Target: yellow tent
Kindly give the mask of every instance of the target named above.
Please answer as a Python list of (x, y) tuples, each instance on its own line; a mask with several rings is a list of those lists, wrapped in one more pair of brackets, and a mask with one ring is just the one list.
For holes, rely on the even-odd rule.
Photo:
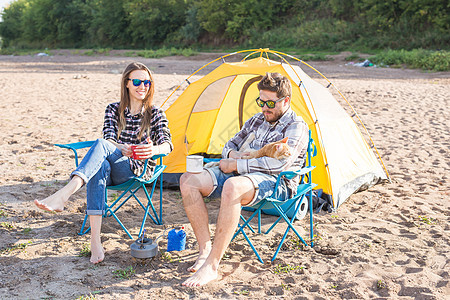
[[(185, 81), (190, 84), (166, 111), (175, 150), (163, 160), (167, 166), (164, 177), (166, 182), (178, 183), (179, 176), (186, 170), (186, 155), (201, 154), (208, 157), (219, 157), (226, 142), (239, 131), (245, 121), (261, 110), (255, 103), (258, 94), (257, 83), (266, 72), (278, 72), (290, 78), (292, 89), (291, 108), (302, 117), (310, 128), (319, 154), (311, 161), (316, 167), (313, 173), (313, 181), (329, 198), (333, 208), (337, 209), (350, 195), (359, 190), (367, 188), (388, 178), (388, 173), (384, 171), (376, 157), (353, 120), (336, 100), (329, 90), (332, 85), (324, 76), (302, 61), (290, 55), (266, 49), (255, 49), (232, 53), (212, 61), (210, 64), (222, 59), (223, 63), (211, 72), (195, 82), (189, 83), (189, 78)], [(329, 84), (325, 87), (309, 77), (299, 66), (290, 64), (286, 58), (308, 66), (326, 79)], [(225, 62), (225, 58), (233, 54), (250, 52), (241, 62)], [(279, 58), (279, 62), (269, 59), (269, 55)]]

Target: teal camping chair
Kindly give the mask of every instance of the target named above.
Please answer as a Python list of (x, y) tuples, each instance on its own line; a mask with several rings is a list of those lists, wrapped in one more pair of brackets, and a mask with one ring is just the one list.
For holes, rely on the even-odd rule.
[[(311, 172), (315, 167), (311, 165), (311, 158), (316, 155), (317, 150), (311, 137), (311, 132), (309, 132), (309, 140), (307, 152), (306, 166), (298, 170), (292, 171), (285, 171), (280, 173), (277, 179), (274, 191), (271, 196), (263, 200), (254, 206), (248, 207), (243, 207), (243, 210), (249, 210), (253, 212), (249, 218), (245, 219), (241, 213), (241, 219), (244, 224), (239, 224), (238, 228), (232, 239), (233, 241), (238, 234), (242, 233), (260, 262), (264, 263), (262, 259), (244, 230), (246, 228), (255, 233), (254, 229), (251, 227), (250, 222), (255, 216), (258, 216), (258, 233), (261, 233), (261, 212), (268, 214), (280, 216), (277, 219), (264, 234), (269, 233), (282, 219), (287, 223), (287, 227), (271, 260), (274, 261), (280, 250), (290, 230), (294, 232), (303, 244), (307, 246), (306, 242), (293, 225), (295, 220), (305, 217), (301, 212), (305, 213), (309, 206), (310, 224), (310, 233), (311, 247), (313, 247), (313, 215), (312, 192), (313, 188), (318, 186), (312, 182)], [(277, 194), (278, 186), (283, 177), (291, 179), (296, 176), (300, 176), (300, 181), (298, 186), (296, 195), (289, 199), (278, 199)]]
[[(159, 159), (159, 164), (155, 168), (153, 175), (149, 180), (145, 180), (142, 178), (146, 171), (147, 165), (146, 163), (144, 169), (140, 175), (133, 178), (122, 184), (113, 186), (107, 186), (105, 196), (105, 206), (106, 208), (103, 217), (112, 217), (116, 220), (126, 233), (131, 240), (133, 237), (118, 217), (116, 213), (132, 196), (139, 204), (145, 212), (142, 221), (139, 233), (139, 237), (141, 237), (148, 216), (157, 225), (162, 225), (162, 200), (163, 188), (162, 181), (163, 172), (166, 166), (162, 164), (162, 158), (166, 155), (157, 155), (152, 157), (154, 160)], [(75, 163), (78, 168), (78, 155), (77, 150), (84, 148), (91, 147), (95, 141), (84, 141), (86, 142), (81, 142), (66, 144), (55, 144), (55, 146), (72, 150), (75, 155)], [(159, 216), (153, 204), (152, 200), (158, 178), (160, 182), (159, 213)], [(108, 190), (123, 191), (119, 197), (111, 203), (108, 204), (107, 194)], [(82, 224), (79, 235), (84, 235), (90, 231), (90, 227), (86, 228), (85, 229), (88, 216), (86, 215)], [(144, 192), (147, 199), (147, 203), (145, 206), (136, 194), (141, 188)], [(151, 185), (151, 193), (148, 192), (146, 185)]]

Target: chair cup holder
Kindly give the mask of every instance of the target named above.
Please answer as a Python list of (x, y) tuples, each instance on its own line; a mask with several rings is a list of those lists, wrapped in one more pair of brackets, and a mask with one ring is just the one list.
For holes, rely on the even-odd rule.
[(157, 255), (158, 251), (158, 246), (156, 242), (149, 238), (146, 238), (142, 239), (140, 238), (130, 245), (131, 252), (131, 256), (142, 259), (154, 257)]

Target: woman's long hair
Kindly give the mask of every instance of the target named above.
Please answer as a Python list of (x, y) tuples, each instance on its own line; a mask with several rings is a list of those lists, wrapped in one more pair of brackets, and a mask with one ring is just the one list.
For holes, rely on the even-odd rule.
[(130, 73), (136, 70), (144, 70), (150, 75), (151, 85), (147, 94), (143, 100), (143, 116), (141, 122), (140, 130), (138, 135), (138, 139), (141, 139), (144, 132), (149, 133), (151, 124), (151, 107), (153, 103), (154, 87), (154, 83), (151, 71), (143, 64), (138, 62), (133, 62), (128, 65), (125, 69), (122, 74), (121, 85), (121, 98), (118, 111), (119, 115), (118, 122), (118, 138), (125, 127), (125, 110), (130, 104), (130, 99), (129, 92), (127, 86), (128, 81)]

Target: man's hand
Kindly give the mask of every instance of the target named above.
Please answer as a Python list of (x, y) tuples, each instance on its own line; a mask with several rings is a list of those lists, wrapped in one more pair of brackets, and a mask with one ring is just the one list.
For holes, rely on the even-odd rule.
[(219, 165), (221, 171), (225, 173), (231, 173), (235, 171), (237, 171), (237, 163), (236, 159), (228, 158), (229, 159), (224, 159), (220, 160)]
[(242, 152), (237, 151), (233, 150), (231, 152), (230, 150), (228, 157), (234, 159), (240, 159), (242, 155)]

